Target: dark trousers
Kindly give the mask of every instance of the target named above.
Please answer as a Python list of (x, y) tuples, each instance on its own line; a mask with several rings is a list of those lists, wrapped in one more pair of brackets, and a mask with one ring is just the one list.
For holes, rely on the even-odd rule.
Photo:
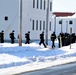
[(13, 44), (14, 43), (14, 39), (11, 39), (11, 43)]
[(26, 40), (25, 44), (29, 44), (30, 43), (29, 40)]
[(46, 46), (44, 42), (45, 41), (40, 41), (39, 45), (43, 44), (46, 49)]
[(56, 47), (55, 46), (54, 41), (52, 41), (52, 48)]
[(0, 43), (4, 43), (4, 38), (0, 37)]
[(59, 39), (59, 43), (58, 47), (60, 48), (60, 41)]

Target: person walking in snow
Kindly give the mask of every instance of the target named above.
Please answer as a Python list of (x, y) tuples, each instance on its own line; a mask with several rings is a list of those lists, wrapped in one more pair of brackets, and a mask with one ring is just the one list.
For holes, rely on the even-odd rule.
[(46, 46), (44, 42), (44, 30), (40, 35), (40, 41), (39, 45), (43, 44), (46, 49)]
[(55, 46), (55, 42), (54, 44), (56, 37), (56, 35), (54, 31), (51, 35), (52, 47), (53, 49)]
[(15, 40), (13, 39), (15, 39), (14, 34), (14, 30), (9, 34), (11, 35), (9, 35), (11, 39), (11, 43), (13, 44)]
[(4, 33), (3, 29), (0, 33), (0, 42), (3, 43), (4, 43)]
[(29, 44), (30, 42), (30, 31), (27, 31), (29, 32), (25, 34), (26, 41), (25, 44)]

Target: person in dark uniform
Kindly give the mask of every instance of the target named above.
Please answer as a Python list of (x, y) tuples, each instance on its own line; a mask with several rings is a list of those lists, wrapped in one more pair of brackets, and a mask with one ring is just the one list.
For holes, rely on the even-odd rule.
[(76, 42), (76, 34), (75, 36), (75, 44)]
[(0, 33), (0, 44), (1, 42), (1, 31)]
[(64, 36), (62, 42), (64, 47), (65, 46), (66, 46), (70, 44), (70, 34), (68, 33), (64, 33)]
[(14, 36), (14, 29), (10, 34), (11, 42), (13, 45), (15, 37)]
[(53, 49), (55, 46), (54, 41), (55, 43), (56, 35), (54, 31), (51, 35), (52, 47)]
[(29, 32), (25, 34), (26, 41), (25, 44), (29, 44), (30, 42), (30, 31), (27, 31)]
[(46, 46), (44, 42), (44, 33), (43, 31), (40, 35), (40, 41), (39, 45), (43, 44), (46, 49)]
[(0, 43), (4, 43), (4, 33), (3, 29), (1, 33), (0, 31)]
[(4, 43), (4, 31), (2, 29), (1, 36), (1, 43)]
[(70, 43), (75, 43), (75, 33), (72, 33), (72, 42)]

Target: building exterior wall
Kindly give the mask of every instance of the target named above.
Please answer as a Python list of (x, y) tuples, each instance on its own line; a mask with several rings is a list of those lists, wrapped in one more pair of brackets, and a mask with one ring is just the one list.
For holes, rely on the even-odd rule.
[[(70, 33), (70, 28), (72, 28), (72, 33), (75, 33), (76, 34), (76, 26), (75, 25), (76, 24), (76, 21), (75, 22), (76, 18), (71, 18), (71, 17), (56, 17), (56, 34), (58, 37), (59, 33), (61, 33), (61, 30), (63, 33)], [(59, 24), (59, 21), (61, 21), (62, 20), (62, 24)], [(69, 23), (72, 22), (72, 24)], [(62, 25), (62, 26), (61, 26)], [(62, 27), (62, 28), (61, 28)]]
[[(23, 25), (22, 25), (23, 27), (22, 28), (23, 28), (23, 31), (22, 32), (25, 32), (23, 33), (23, 40), (25, 36), (24, 35), (26, 32), (28, 32), (28, 29), (31, 32), (30, 35), (32, 39), (36, 39), (36, 40), (39, 39), (39, 34), (43, 31), (44, 31), (46, 35), (46, 7), (47, 7), (47, 0), (28, 0), (28, 1), (27, 0), (23, 0)], [(52, 20), (52, 10), (50, 11), (50, 8), (49, 8), (49, 23), (53, 21), (51, 21)], [(51, 33), (51, 30), (50, 31), (48, 26), (48, 33)], [(52, 2), (51, 0), (49, 0), (49, 7), (50, 7), (50, 2)], [(45, 1), (45, 8), (44, 8), (44, 1)], [(40, 4), (42, 4), (42, 8)], [(33, 4), (33, 1), (34, 1), (34, 4)], [(40, 28), (40, 25), (41, 25), (41, 28)], [(41, 1), (43, 2), (41, 3)], [(33, 7), (33, 6), (35, 6)], [(39, 26), (37, 27), (37, 26)], [(45, 27), (43, 28), (43, 27)], [(38, 4), (38, 5), (37, 4)], [(26, 7), (27, 7), (27, 8)], [(51, 7), (52, 8), (52, 7)], [(43, 25), (44, 25), (44, 26)], [(49, 37), (49, 36), (48, 37)]]
[[(46, 35), (46, 14), (47, 0), (22, 0), (23, 4), (22, 5), (22, 40), (25, 40), (25, 32), (26, 34), (29, 30), (30, 32), (31, 40), (38, 40), (39, 38), (39, 34), (43, 31), (44, 31)], [(9, 33), (12, 32), (13, 29), (15, 32), (15, 36), (16, 40), (18, 36), (18, 32), (19, 18), (19, 1), (21, 0), (0, 0), (0, 31), (3, 30), (4, 30), (5, 38), (4, 36), (5, 40), (10, 39), (9, 37)], [(52, 0), (49, 0), (49, 15), (48, 30), (48, 34), (51, 34), (52, 20)], [(7, 20), (5, 20), (5, 17), (9, 19)], [(50, 35), (47, 37), (50, 38)], [(40, 25), (41, 23), (41, 27), (40, 29)], [(34, 23), (34, 28), (33, 26)], [(35, 4), (35, 6), (33, 5)], [(44, 26), (44, 30), (43, 28)], [(34, 1), (34, 4), (33, 3)]]
[[(19, 5), (18, 1), (20, 0), (0, 0), (0, 33), (3, 29), (4, 31), (4, 39), (9, 39), (9, 33), (13, 31), (11, 30), (15, 30), (15, 36), (17, 39), (18, 29), (18, 13), (19, 9), (18, 11)], [(6, 18), (6, 19), (5, 20), (5, 18)]]

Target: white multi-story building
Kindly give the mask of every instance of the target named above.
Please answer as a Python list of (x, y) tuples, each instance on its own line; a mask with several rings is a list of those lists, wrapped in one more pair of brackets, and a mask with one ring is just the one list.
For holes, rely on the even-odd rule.
[[(46, 25), (47, 5), (48, 0), (22, 0), (22, 40), (25, 40), (25, 32), (26, 34), (29, 30), (30, 32), (30, 36), (31, 40), (37, 40), (39, 39), (39, 35), (43, 30), (45, 35), (46, 35), (46, 29), (47, 25)], [(13, 29), (15, 32), (15, 37), (17, 40), (18, 35), (19, 15), (19, 1), (21, 0), (0, 0), (0, 31), (4, 30), (4, 35), (5, 33), (4, 38), (5, 40), (9, 40), (10, 39), (9, 37), (9, 33), (12, 32)], [(48, 39), (50, 39), (50, 35), (53, 28), (52, 25), (52, 0), (49, 0), (49, 10), (48, 14), (49, 12), (48, 16), (49, 14), (48, 25), (48, 32), (49, 36), (48, 34)]]

